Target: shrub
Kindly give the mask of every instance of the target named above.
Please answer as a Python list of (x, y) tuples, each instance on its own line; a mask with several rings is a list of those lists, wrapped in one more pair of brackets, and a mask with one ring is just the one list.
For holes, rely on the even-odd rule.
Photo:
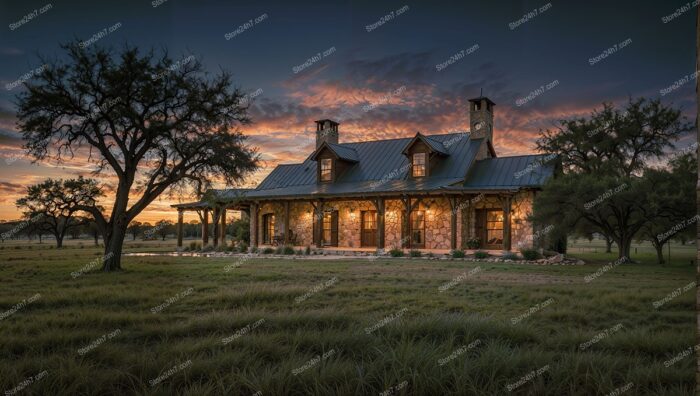
[(478, 249), (481, 243), (480, 239), (475, 237), (476, 238), (472, 238), (467, 241), (466, 244), (469, 249)]
[(189, 243), (189, 250), (192, 251), (198, 250), (201, 248), (197, 246), (197, 242), (193, 241)]
[(251, 253), (258, 253), (259, 250), (258, 247), (253, 247), (250, 249)]
[(411, 250), (409, 254), (410, 254), (410, 257), (421, 257), (422, 255), (422, 253), (418, 250)]
[(282, 248), (282, 254), (289, 255), (293, 255), (295, 252), (293, 247), (287, 245)]
[(517, 254), (510, 252), (506, 252), (500, 257), (504, 260), (518, 260), (519, 258), (517, 255)]
[(238, 248), (239, 252), (244, 253), (246, 253), (248, 250), (248, 244), (245, 242), (243, 241), (239, 244)]
[(533, 249), (521, 249), (520, 251), (523, 256), (525, 260), (536, 260), (541, 258), (540, 254), (537, 250)]
[(311, 247), (307, 245), (307, 247), (305, 249), (305, 253), (306, 255), (310, 255), (311, 253)]
[(301, 249), (298, 250), (294, 253), (297, 255), (303, 255), (304, 253), (305, 252)]
[(465, 256), (465, 252), (461, 250), (453, 250), (452, 253), (452, 257), (455, 258), (464, 258)]
[(270, 254), (275, 253), (275, 249), (271, 247), (266, 247), (266, 248), (262, 250), (262, 254)]
[(479, 259), (483, 259), (488, 257), (490, 256), (488, 252), (482, 251), (476, 251), (474, 254), (475, 258)]
[(214, 250), (214, 247), (212, 245), (208, 245), (203, 247), (202, 246), (201, 252), (209, 252)]
[(404, 255), (404, 253), (402, 249), (394, 248), (389, 252), (392, 257), (403, 257)]

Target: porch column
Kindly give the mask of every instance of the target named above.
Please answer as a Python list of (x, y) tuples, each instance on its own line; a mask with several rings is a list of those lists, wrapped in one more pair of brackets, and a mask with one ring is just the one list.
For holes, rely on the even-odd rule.
[(376, 199), (375, 204), (377, 212), (377, 220), (378, 236), (377, 245), (378, 249), (385, 249), (385, 201), (383, 197), (381, 197)]
[(218, 247), (219, 231), (220, 210), (218, 206), (213, 209), (214, 210), (212, 218), (213, 224), (213, 247)]
[(205, 208), (203, 211), (202, 220), (202, 243), (203, 247), (208, 245), (209, 239), (209, 208)]
[(459, 209), (459, 204), (462, 200), (457, 197), (447, 197), (448, 201), (450, 205), (451, 212), (450, 227), (450, 250), (457, 250), (457, 212)]
[(284, 225), (285, 229), (283, 231), (284, 240), (284, 244), (285, 246), (289, 244), (289, 232), (291, 228), (290, 225), (290, 202), (288, 201), (284, 201)]
[(411, 241), (411, 227), (412, 199), (409, 197), (407, 197), (402, 200), (404, 204), (405, 214), (403, 217), (404, 228), (406, 233), (407, 234), (402, 236), (401, 244), (401, 248), (405, 247), (410, 249), (412, 244)]
[(258, 232), (257, 228), (258, 216), (257, 217), (258, 211), (258, 204), (253, 202), (250, 206), (250, 211), (249, 215), (250, 219), (249, 223), (250, 225), (250, 241), (251, 247), (258, 247)]
[(226, 226), (227, 228), (226, 219), (226, 215), (227, 211), (225, 207), (222, 207), (221, 212), (221, 245), (224, 246), (226, 245)]
[(504, 250), (511, 251), (511, 196), (507, 195), (502, 199), (504, 215), (504, 222), (503, 229), (504, 235), (503, 242), (504, 246)]
[(183, 218), (184, 216), (183, 209), (179, 207), (178, 212), (177, 234), (177, 246), (178, 248), (182, 248), (183, 242)]

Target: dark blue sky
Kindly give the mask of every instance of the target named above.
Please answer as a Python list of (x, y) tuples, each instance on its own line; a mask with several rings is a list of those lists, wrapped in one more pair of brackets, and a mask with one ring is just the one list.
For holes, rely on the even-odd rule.
[[(125, 40), (140, 47), (166, 47), (176, 60), (193, 54), (215, 73), (220, 67), (233, 73), (236, 83), (251, 92), (259, 91), (251, 113), (256, 124), (245, 130), (264, 154), (266, 166), (254, 180), (258, 180), (279, 163), (298, 161), (307, 155), (312, 143), (305, 131), (315, 119), (326, 117), (341, 119), (341, 141), (413, 135), (417, 130), (428, 134), (468, 129), (466, 99), (477, 96), (480, 89), (496, 103), (495, 143), (498, 154), (530, 153), (539, 128), (549, 127), (559, 118), (586, 114), (603, 101), (624, 102), (627, 97), (661, 97), (660, 91), (695, 71), (695, 8), (681, 12), (666, 24), (662, 19), (685, 5), (688, 1), (596, 1), (582, 2), (544, 1), (385, 1), (278, 1), (198, 1), (168, 0), (154, 8), (151, 1), (120, 1), (116, 2), (31, 0), (19, 2), (2, 1), (0, 39), (0, 154), (8, 160), (0, 162), (0, 187), (8, 198), (0, 204), (0, 218), (12, 217), (14, 197), (30, 182), (47, 177), (85, 172), (83, 167), (68, 168), (33, 165), (20, 156), (18, 136), (15, 131), (13, 98), (23, 87), (5, 88), (41, 64), (35, 55), (62, 56), (59, 44), (75, 38), (86, 40), (101, 30), (120, 23), (119, 28), (92, 44), (119, 47)], [(683, 108), (687, 117), (695, 117), (694, 80), (663, 96), (664, 101)], [(557, 80), (557, 85), (520, 106), (515, 103), (540, 87)], [(476, 44), (479, 48), (437, 72), (436, 66)], [(226, 41), (225, 34), (260, 16), (263, 20)], [(329, 54), (296, 74), (293, 69), (318, 53), (329, 50)], [(48, 4), (50, 8), (13, 30), (9, 26)], [(594, 64), (588, 60), (625, 41), (627, 45)], [(543, 11), (513, 29), (508, 26), (534, 9)], [(367, 27), (394, 11), (394, 18), (368, 32)], [(361, 111), (366, 105), (374, 105), (370, 112)], [(691, 144), (689, 136), (680, 145)]]

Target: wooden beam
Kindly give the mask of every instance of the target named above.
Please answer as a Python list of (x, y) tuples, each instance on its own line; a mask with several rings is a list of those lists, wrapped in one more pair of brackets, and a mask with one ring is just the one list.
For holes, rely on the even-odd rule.
[(504, 217), (504, 221), (503, 228), (504, 236), (503, 240), (504, 250), (511, 251), (511, 197), (512, 196), (508, 195), (503, 196), (501, 201), (503, 205)]
[(258, 248), (258, 229), (257, 225), (258, 221), (258, 215), (259, 205), (256, 203), (252, 203), (250, 207), (250, 215), (249, 213), (250, 221), (249, 220), (250, 228), (250, 237), (251, 247)]
[(291, 228), (290, 225), (290, 202), (288, 201), (284, 201), (284, 218), (285, 216), (284, 223), (285, 229), (283, 230), (284, 234), (284, 245), (288, 245), (289, 243), (289, 232)]
[(177, 246), (178, 248), (182, 248), (183, 242), (183, 220), (184, 214), (182, 209), (178, 209), (178, 213), (177, 234)]
[(222, 246), (226, 246), (226, 230), (227, 226), (226, 221), (226, 217), (227, 211), (225, 206), (221, 208), (221, 244)]
[(377, 212), (377, 227), (378, 231), (377, 244), (377, 249), (384, 249), (385, 247), (385, 201), (383, 197), (379, 197), (371, 201), (374, 205)]
[(202, 225), (202, 243), (203, 247), (207, 245), (208, 245), (209, 239), (209, 210), (210, 209), (206, 208), (203, 210)]
[(220, 211), (219, 207), (215, 207), (213, 213), (212, 219), (213, 227), (213, 246), (217, 248), (219, 241), (219, 225)]

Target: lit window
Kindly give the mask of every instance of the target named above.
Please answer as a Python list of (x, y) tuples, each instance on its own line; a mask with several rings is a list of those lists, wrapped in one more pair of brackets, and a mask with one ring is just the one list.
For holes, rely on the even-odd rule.
[(412, 156), (412, 173), (413, 177), (420, 177), (426, 175), (426, 153), (414, 153)]
[(331, 181), (332, 179), (332, 159), (321, 159), (321, 164), (320, 177), (321, 181)]

